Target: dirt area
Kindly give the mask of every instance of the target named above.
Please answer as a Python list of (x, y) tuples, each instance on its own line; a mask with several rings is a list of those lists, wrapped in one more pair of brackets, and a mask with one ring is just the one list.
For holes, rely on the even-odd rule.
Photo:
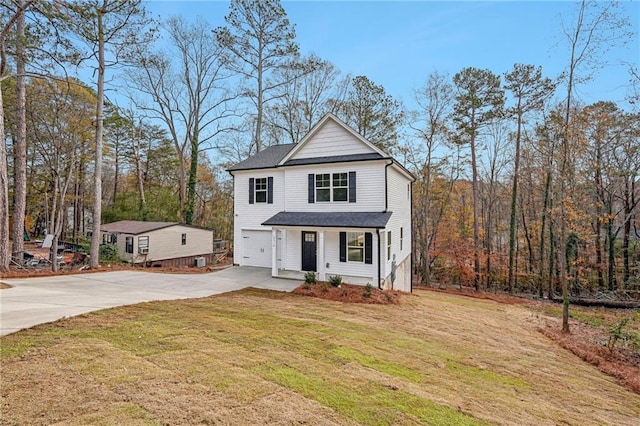
[(35, 424), (312, 424), (317, 425), (392, 424), (481, 424), (532, 425), (559, 424), (594, 425), (599, 424), (636, 425), (640, 414), (640, 396), (564, 349), (538, 331), (557, 328), (557, 318), (548, 306), (531, 306), (423, 290), (401, 295), (396, 303), (381, 305), (339, 302), (279, 292), (249, 289), (201, 299), (149, 303), (101, 311), (42, 325), (0, 338), (2, 425)]

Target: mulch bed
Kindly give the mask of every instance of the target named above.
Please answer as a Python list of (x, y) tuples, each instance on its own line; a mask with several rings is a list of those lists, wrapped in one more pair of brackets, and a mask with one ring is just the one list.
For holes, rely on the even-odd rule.
[(361, 285), (341, 284), (337, 288), (326, 282), (318, 282), (313, 284), (303, 284), (292, 291), (295, 294), (314, 297), (338, 302), (351, 303), (384, 304), (383, 305), (399, 303), (402, 292), (387, 290), (384, 291), (373, 287), (368, 288)]

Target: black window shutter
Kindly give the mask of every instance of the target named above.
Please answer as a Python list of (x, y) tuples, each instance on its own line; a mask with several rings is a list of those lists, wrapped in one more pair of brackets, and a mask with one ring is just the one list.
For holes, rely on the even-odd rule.
[(351, 203), (355, 203), (356, 201), (356, 173), (355, 171), (351, 171), (348, 175), (348, 182), (349, 198), (349, 202)]
[(269, 204), (273, 204), (273, 177), (268, 177), (267, 180), (267, 203)]
[(315, 199), (314, 195), (315, 187), (315, 175), (313, 174), (308, 174), (308, 203), (314, 203)]
[(372, 234), (368, 232), (366, 233), (365, 234), (365, 246), (364, 250), (365, 262), (367, 264), (372, 264), (372, 250)]
[(254, 204), (254, 178), (249, 178), (249, 204)]
[(347, 256), (346, 257), (347, 247), (346, 236), (346, 232), (340, 232), (339, 237), (339, 254), (340, 262), (346, 262)]

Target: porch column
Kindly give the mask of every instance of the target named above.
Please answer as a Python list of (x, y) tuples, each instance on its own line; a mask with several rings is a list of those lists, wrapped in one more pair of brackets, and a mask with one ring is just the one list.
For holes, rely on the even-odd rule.
[(319, 230), (318, 235), (318, 241), (317, 262), (317, 266), (318, 280), (322, 281), (326, 281), (325, 272), (325, 255), (324, 257), (325, 249), (325, 234), (324, 230)]
[(274, 227), (272, 228), (271, 243), (271, 250), (272, 258), (271, 260), (272, 274), (273, 278), (278, 276), (277, 257), (277, 236), (278, 230)]

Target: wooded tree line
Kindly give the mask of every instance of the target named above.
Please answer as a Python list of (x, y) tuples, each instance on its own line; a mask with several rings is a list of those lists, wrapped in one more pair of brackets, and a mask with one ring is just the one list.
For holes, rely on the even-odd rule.
[[(326, 112), (334, 113), (363, 136), (401, 160), (414, 172), (414, 249), (416, 278), (425, 285), (445, 282), (551, 295), (564, 289), (566, 293), (637, 288), (640, 283), (640, 224), (638, 220), (640, 154), (637, 69), (630, 67), (629, 102), (623, 105), (603, 101), (585, 106), (575, 99), (574, 89), (599, 69), (599, 55), (625, 36), (629, 23), (615, 11), (615, 3), (581, 2), (563, 34), (567, 42), (567, 74), (547, 77), (538, 65), (517, 64), (510, 70), (463, 69), (452, 76), (436, 72), (426, 76), (409, 109), (366, 76), (344, 74), (328, 61), (315, 55), (301, 56), (294, 29), (279, 1), (232, 0), (223, 27), (211, 27), (203, 18), (190, 22), (176, 15), (159, 22), (149, 18), (140, 0), (111, 0), (67, 1), (9, 0), (1, 5), (0, 119), (2, 204), (0, 267), (7, 268), (9, 256), (21, 253), (24, 217), (29, 231), (54, 233), (55, 237), (78, 242), (93, 232), (92, 253), (97, 253), (99, 223), (125, 219), (181, 221), (213, 228), (218, 238), (232, 238), (232, 183), (224, 168), (272, 144), (298, 142)], [(9, 249), (8, 216), (13, 222), (12, 245)]]

